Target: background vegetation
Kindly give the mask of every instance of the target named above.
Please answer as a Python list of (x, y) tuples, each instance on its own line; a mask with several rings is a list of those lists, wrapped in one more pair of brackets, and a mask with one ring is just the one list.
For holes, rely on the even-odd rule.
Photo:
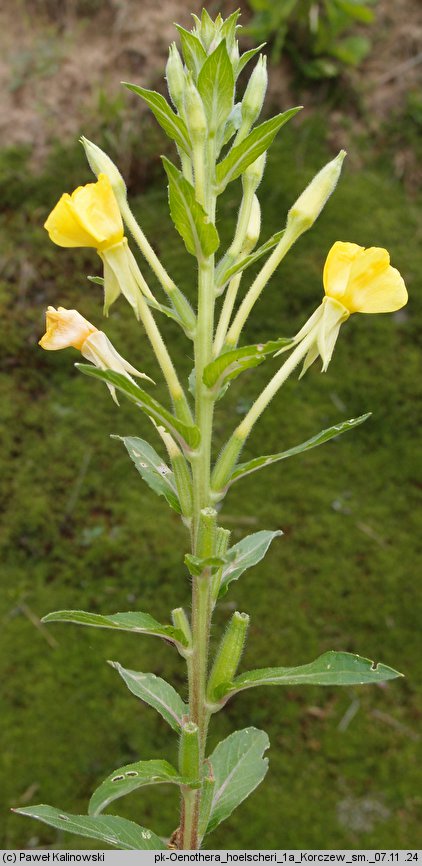
[[(210, 839), (210, 847), (315, 848), (421, 848), (419, 750), (421, 656), (420, 633), (421, 595), (417, 580), (417, 548), (421, 538), (420, 477), (415, 444), (419, 434), (422, 237), (421, 200), (414, 179), (422, 112), (413, 88), (396, 114), (372, 128), (359, 90), (350, 90), (348, 121), (343, 100), (349, 83), (343, 79), (339, 88), (316, 90), (305, 118), (284, 129), (272, 151), (260, 196), (264, 212), (263, 239), (282, 226), (286, 210), (304, 185), (337, 148), (336, 138), (347, 139), (351, 156), (340, 185), (314, 229), (300, 240), (268, 287), (244, 336), (253, 341), (293, 333), (320, 299), (322, 264), (335, 239), (387, 247), (409, 286), (410, 305), (394, 316), (356, 317), (342, 331), (333, 363), (324, 377), (315, 367), (302, 382), (291, 381), (263, 418), (247, 449), (251, 456), (264, 444), (269, 453), (295, 444), (334, 422), (372, 410), (373, 416), (363, 427), (317, 450), (251, 477), (232, 490), (222, 520), (237, 541), (251, 530), (283, 529), (264, 562), (244, 575), (217, 610), (214, 640), (234, 607), (251, 612), (252, 626), (244, 666), (306, 663), (328, 648), (355, 651), (399, 668), (407, 678), (377, 687), (334, 689), (268, 689), (239, 696), (214, 720), (212, 742), (249, 722), (268, 731), (271, 740), (270, 771), (261, 788)], [(42, 627), (37, 619), (50, 610), (74, 606), (109, 613), (138, 607), (160, 618), (176, 605), (189, 603), (190, 588), (182, 565), (185, 537), (179, 522), (145, 486), (112, 433), (155, 437), (145, 418), (124, 402), (118, 410), (105, 389), (74, 372), (72, 351), (48, 354), (37, 348), (47, 304), (75, 307), (101, 327), (100, 290), (85, 279), (99, 267), (94, 253), (53, 248), (41, 224), (60, 194), (92, 179), (75, 137), (63, 138), (34, 164), (32, 147), (17, 144), (0, 152), (1, 235), (3, 240), (0, 292), (5, 341), (1, 387), (2, 439), (0, 481), (3, 493), (0, 662), (2, 682), (0, 844), (4, 847), (81, 847), (81, 840), (9, 814), (10, 806), (44, 802), (83, 813), (92, 790), (112, 769), (132, 760), (166, 754), (173, 761), (178, 744), (164, 722), (130, 695), (105, 660), (114, 658), (132, 669), (153, 670), (184, 690), (184, 669), (178, 655), (158, 641), (66, 626)], [(84, 123), (84, 131), (97, 133), (116, 159), (122, 144), (136, 214), (171, 274), (193, 298), (194, 276), (167, 214), (166, 192), (157, 154), (167, 146), (154, 127), (135, 117), (127, 127), (127, 102), (104, 98), (96, 119)], [(176, 828), (176, 793), (160, 787), (119, 801), (116, 811), (166, 835)], [(159, 380), (148, 344), (123, 301), (115, 305), (105, 328), (119, 351)], [(233, 427), (277, 362), (270, 362), (238, 380), (219, 405), (217, 428), (220, 435)], [(167, 320), (161, 326), (186, 377), (191, 368), (190, 346)], [(229, 188), (219, 226), (229, 240), (239, 190)], [(406, 154), (405, 171), (397, 160), (397, 153)], [(336, 128), (326, 118), (337, 112)]]

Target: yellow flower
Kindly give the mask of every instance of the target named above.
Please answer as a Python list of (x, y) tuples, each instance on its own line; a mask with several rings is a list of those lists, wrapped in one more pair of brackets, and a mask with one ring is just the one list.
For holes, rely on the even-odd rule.
[(104, 174), (100, 174), (97, 182), (78, 187), (71, 195), (64, 193), (44, 224), (52, 241), (61, 247), (91, 247), (101, 251), (121, 242), (124, 236), (122, 220), (117, 202), (108, 177)]
[(392, 312), (398, 310), (407, 303), (408, 297), (404, 281), (397, 269), (391, 267), (389, 254), (386, 249), (374, 247), (366, 249), (356, 244), (337, 241), (328, 252), (323, 274), (323, 281), (326, 296), (333, 298), (345, 306), (349, 312), (373, 313)]
[(384, 249), (375, 247), (366, 249), (354, 243), (336, 242), (329, 251), (324, 268), (323, 277), (325, 296), (321, 304), (297, 334), (292, 345), (303, 344), (306, 353), (301, 376), (320, 355), (323, 363), (322, 372), (326, 371), (331, 360), (341, 325), (355, 312), (367, 313), (390, 312), (398, 310), (407, 303), (408, 296), (404, 281), (399, 272), (391, 266), (388, 252)]
[[(102, 370), (111, 370), (123, 374), (132, 381), (132, 375), (152, 381), (146, 374), (140, 372), (135, 368), (119, 354), (104, 332), (100, 331), (75, 310), (70, 310), (60, 307), (56, 310), (53, 306), (49, 306), (46, 315), (46, 333), (38, 343), (46, 350), (57, 350), (62, 348), (73, 347), (79, 350), (84, 357)], [(109, 389), (115, 402), (118, 402), (115, 393), (115, 388), (107, 383)]]
[(52, 241), (61, 247), (88, 247), (96, 249), (104, 264), (104, 315), (108, 315), (109, 308), (122, 292), (139, 319), (143, 301), (142, 294), (150, 300), (154, 298), (141, 274), (123, 231), (123, 224), (118, 204), (109, 177), (105, 174), (99, 173), (97, 182), (78, 187), (71, 195), (64, 193), (44, 224)]

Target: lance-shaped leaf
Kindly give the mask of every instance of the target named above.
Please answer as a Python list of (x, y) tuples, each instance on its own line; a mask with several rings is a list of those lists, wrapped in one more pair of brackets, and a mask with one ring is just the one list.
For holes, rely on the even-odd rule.
[(372, 413), (367, 413), (361, 416), (339, 423), (322, 431), (318, 434), (299, 445), (280, 453), (261, 457), (255, 458), (245, 463), (238, 464), (232, 473), (229, 482), (229, 486), (238, 480), (253, 472), (272, 464), (312, 449), (358, 426), (368, 419)]
[(226, 593), (231, 582), (238, 580), (245, 570), (255, 565), (263, 559), (272, 541), (278, 536), (283, 535), (282, 531), (263, 531), (265, 530), (251, 534), (229, 549), (226, 555), (231, 559), (223, 568), (218, 598), (223, 597)]
[(68, 622), (80, 625), (118, 630), (148, 635), (158, 636), (181, 646), (186, 646), (186, 638), (181, 630), (169, 625), (162, 625), (147, 613), (133, 612), (126, 612), (109, 615), (104, 615), (78, 610), (59, 610), (48, 614), (42, 618), (42, 622)]
[(237, 9), (225, 20), (221, 28), (221, 36), (225, 39), (227, 44), (229, 48), (233, 46), (235, 41), (236, 31), (242, 26), (237, 24), (237, 22), (241, 13), (239, 9)]
[(377, 683), (403, 676), (400, 672), (380, 663), (376, 664), (370, 660), (351, 653), (344, 652), (328, 651), (311, 663), (295, 667), (264, 668), (247, 672), (236, 677), (232, 683), (220, 687), (218, 697), (222, 698), (248, 688), (264, 685), (301, 685), (305, 684), (331, 686), (356, 685)]
[(190, 426), (183, 423), (176, 418), (157, 401), (135, 383), (124, 375), (111, 370), (102, 370), (92, 365), (78, 363), (74, 365), (83, 373), (111, 384), (142, 409), (148, 415), (164, 427), (185, 447), (196, 448), (200, 441), (200, 430), (194, 425)]
[(188, 131), (184, 122), (172, 109), (164, 97), (157, 92), (143, 88), (133, 84), (123, 82), (128, 89), (138, 95), (147, 103), (158, 122), (166, 133), (183, 151), (189, 155), (191, 151), (191, 144)]
[(99, 840), (103, 843), (109, 844), (119, 849), (128, 850), (162, 850), (167, 847), (160, 838), (151, 831), (129, 820), (116, 816), (94, 816), (76, 815), (62, 811), (47, 805), (39, 805), (15, 809), (13, 811), (19, 814), (37, 819), (52, 827), (86, 837)]
[(121, 767), (108, 776), (100, 786), (94, 792), (89, 803), (88, 814), (95, 816), (100, 814), (113, 801), (141, 787), (153, 784), (169, 783), (180, 784), (182, 780), (178, 772), (171, 764), (164, 760), (149, 760), (147, 761), (140, 761)]
[(206, 832), (210, 832), (229, 816), (240, 803), (247, 798), (263, 779), (268, 769), (268, 759), (262, 756), (270, 744), (266, 733), (255, 728), (251, 727), (235, 732), (219, 743), (209, 759), (212, 769), (215, 782), (210, 816)]
[[(262, 245), (253, 252), (231, 265), (227, 262), (227, 267), (223, 268), (219, 266), (218, 270), (221, 276), (217, 276), (217, 288), (224, 286), (231, 277), (240, 272), (245, 270), (267, 253), (271, 251), (280, 241), (284, 233), (284, 229), (272, 235), (272, 236)], [(224, 264), (224, 260), (222, 260), (222, 267)]]
[(128, 452), (138, 471), (150, 488), (160, 496), (164, 496), (168, 503), (177, 513), (181, 514), (181, 508), (179, 500), (173, 472), (163, 461), (151, 445), (143, 439), (136, 437), (121, 437), (116, 435), (111, 437), (123, 442)]
[(183, 55), (186, 66), (196, 80), (203, 65), (207, 58), (207, 54), (200, 41), (194, 34), (186, 30), (182, 26), (175, 24), (176, 28), (180, 36)]
[(188, 713), (188, 707), (173, 687), (163, 679), (151, 673), (143, 673), (125, 669), (118, 662), (110, 661), (110, 665), (117, 670), (131, 692), (159, 712), (162, 716), (175, 731), (180, 732), (183, 716)]
[(274, 354), (281, 348), (292, 342), (291, 338), (280, 338), (276, 340), (261, 344), (256, 344), (233, 349), (223, 353), (205, 367), (203, 374), (203, 382), (209, 388), (213, 388), (217, 391), (227, 382), (235, 378), (245, 370), (259, 366), (268, 356)]
[(232, 65), (228, 55), (225, 38), (208, 57), (203, 65), (198, 78), (198, 90), (203, 102), (208, 122), (208, 129), (213, 132), (222, 128), (233, 107), (234, 89), (234, 78)]
[(195, 198), (195, 190), (182, 174), (166, 157), (162, 157), (163, 164), (166, 171), (169, 183), (169, 201), (171, 217), (177, 230), (183, 239), (188, 252), (195, 256), (210, 256), (216, 251), (220, 243), (218, 233), (215, 227), (210, 221), (203, 207)]
[(250, 60), (264, 47), (266, 43), (264, 42), (257, 47), (249, 50), (242, 54), (239, 59), (237, 63), (236, 78), (240, 75), (240, 73)]
[(277, 133), (284, 124), (299, 111), (301, 107), (295, 107), (264, 122), (258, 126), (239, 144), (234, 146), (223, 160), (216, 167), (216, 183), (219, 194), (223, 191), (228, 183), (236, 179), (265, 151), (269, 148)]

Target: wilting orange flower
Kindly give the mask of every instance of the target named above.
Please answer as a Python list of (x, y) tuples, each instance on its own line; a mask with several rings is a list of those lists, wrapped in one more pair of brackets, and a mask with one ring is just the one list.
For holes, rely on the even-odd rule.
[[(100, 369), (117, 371), (130, 379), (134, 376), (154, 381), (145, 374), (140, 372), (135, 368), (119, 354), (104, 332), (100, 331), (75, 310), (70, 310), (60, 307), (56, 310), (53, 306), (49, 306), (46, 313), (46, 332), (39, 342), (42, 347), (47, 350), (56, 350), (69, 347), (73, 347), (79, 350), (84, 357)], [(108, 385), (110, 391), (116, 402), (115, 390), (113, 386)]]

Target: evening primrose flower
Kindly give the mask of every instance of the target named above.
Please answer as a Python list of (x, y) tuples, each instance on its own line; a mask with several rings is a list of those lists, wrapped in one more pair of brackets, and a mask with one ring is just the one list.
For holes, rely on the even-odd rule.
[(104, 268), (104, 314), (108, 315), (109, 308), (122, 292), (139, 318), (143, 292), (148, 298), (152, 296), (142, 276), (124, 235), (123, 224), (117, 201), (109, 177), (100, 173), (96, 182), (79, 187), (70, 195), (65, 192), (51, 212), (44, 225), (52, 241), (61, 247), (83, 247), (96, 249), (103, 262)]
[(326, 372), (332, 356), (341, 325), (347, 320), (352, 313), (384, 313), (397, 311), (407, 303), (408, 297), (405, 283), (398, 270), (390, 266), (390, 258), (386, 249), (374, 247), (366, 249), (356, 244), (337, 241), (330, 250), (324, 266), (323, 279), (325, 294), (322, 303), (294, 338), (294, 345), (306, 340), (308, 348), (301, 375), (302, 376), (319, 355), (323, 361), (322, 371)]
[[(46, 350), (57, 350), (70, 347), (78, 349), (84, 357), (101, 370), (112, 370), (122, 374), (132, 381), (132, 376), (152, 380), (145, 374), (140, 372), (135, 368), (119, 354), (104, 332), (98, 329), (87, 320), (76, 310), (69, 310), (59, 306), (57, 310), (53, 307), (49, 306), (46, 313), (46, 332), (38, 343)], [(118, 402), (115, 393), (115, 388), (107, 383), (109, 389), (115, 402)]]

